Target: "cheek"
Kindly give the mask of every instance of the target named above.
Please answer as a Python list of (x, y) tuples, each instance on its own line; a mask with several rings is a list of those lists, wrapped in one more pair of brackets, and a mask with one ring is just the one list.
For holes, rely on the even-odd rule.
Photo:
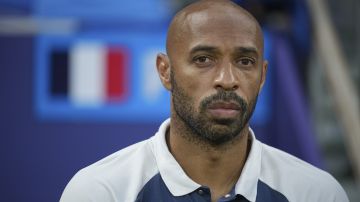
[(188, 66), (182, 66), (181, 70), (179, 72), (179, 70), (175, 72), (175, 78), (178, 84), (192, 100), (196, 104), (198, 105), (204, 96), (209, 90), (212, 86), (210, 80), (211, 77)]
[(260, 87), (261, 75), (260, 73), (256, 72), (246, 72), (248, 73), (243, 73), (240, 79), (239, 80), (239, 94), (243, 97), (248, 101), (252, 100), (255, 96), (256, 97), (259, 92)]
[(202, 98), (203, 93), (202, 95), (202, 91), (203, 92), (197, 82), (192, 79), (193, 80), (188, 80), (182, 84), (185, 84), (183, 85), (185, 89), (184, 89), (189, 97), (190, 100), (189, 100), (193, 106), (193, 107), (197, 112)]

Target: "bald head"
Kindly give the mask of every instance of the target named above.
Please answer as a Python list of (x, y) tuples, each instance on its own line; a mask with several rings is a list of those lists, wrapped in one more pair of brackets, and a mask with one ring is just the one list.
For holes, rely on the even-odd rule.
[[(243, 31), (253, 34), (256, 40), (259, 50), (262, 54), (263, 48), (263, 36), (261, 28), (256, 19), (247, 11), (238, 5), (229, 0), (204, 0), (191, 4), (178, 12), (173, 19), (169, 27), (166, 44), (167, 53), (170, 58), (181, 48), (181, 44), (194, 34), (198, 34), (198, 29), (208, 25), (213, 29), (219, 29), (225, 32), (232, 28), (242, 27)], [(209, 29), (207, 31), (211, 32), (213, 30)]]
[[(267, 62), (263, 60), (263, 37), (259, 24), (247, 11), (230, 1), (224, 0), (206, 0), (192, 4), (178, 12), (171, 23), (168, 33), (167, 44), (167, 55), (158, 54), (156, 62), (160, 78), (164, 86), (171, 92), (172, 100), (171, 125), (170, 130), (178, 130), (179, 134), (190, 134), (189, 139), (197, 138), (214, 146), (234, 140), (247, 125), (255, 106), (258, 94), (264, 83), (267, 67)], [(229, 105), (233, 106), (230, 110)]]

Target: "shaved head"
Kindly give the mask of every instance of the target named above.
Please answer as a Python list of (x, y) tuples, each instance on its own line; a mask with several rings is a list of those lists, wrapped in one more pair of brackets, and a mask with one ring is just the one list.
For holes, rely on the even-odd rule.
[(167, 54), (171, 58), (176, 51), (184, 40), (194, 31), (194, 27), (199, 26), (203, 23), (209, 23), (213, 22), (214, 24), (219, 23), (218, 29), (234, 24), (238, 24), (248, 29), (253, 31), (257, 38), (258, 44), (261, 52), (263, 52), (263, 36), (261, 28), (259, 24), (255, 18), (247, 11), (235, 3), (229, 0), (201, 0), (186, 7), (179, 11), (172, 20), (168, 30), (166, 45)]
[(201, 145), (211, 145), (211, 147), (222, 147), (245, 137), (239, 134), (245, 133), (250, 118), (254, 110), (258, 94), (264, 83), (267, 66), (267, 62), (263, 58), (263, 35), (259, 24), (252, 15), (236, 4), (228, 0), (203, 0), (192, 4), (179, 11), (172, 20), (168, 32), (166, 44), (167, 55), (159, 54), (157, 58), (157, 67), (162, 83), (171, 93), (171, 122), (173, 130), (177, 130), (184, 138)]

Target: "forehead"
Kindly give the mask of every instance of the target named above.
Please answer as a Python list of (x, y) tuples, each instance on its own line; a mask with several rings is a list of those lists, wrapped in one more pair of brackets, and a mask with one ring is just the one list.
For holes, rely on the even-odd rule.
[(186, 49), (200, 45), (208, 45), (221, 48), (249, 47), (253, 47), (259, 51), (262, 51), (262, 40), (259, 28), (252, 18), (237, 11), (224, 12), (224, 11), (212, 9), (213, 10), (207, 10), (190, 13), (184, 17), (184, 22), (182, 26), (182, 44), (186, 45)]

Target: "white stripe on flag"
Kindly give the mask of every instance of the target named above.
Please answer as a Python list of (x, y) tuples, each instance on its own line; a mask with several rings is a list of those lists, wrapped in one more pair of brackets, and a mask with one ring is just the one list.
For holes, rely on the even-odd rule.
[(154, 49), (152, 50), (146, 50), (143, 58), (143, 67), (142, 71), (143, 75), (143, 95), (146, 101), (150, 102), (148, 103), (153, 103), (157, 101), (164, 89), (158, 75), (156, 68), (156, 55), (162, 51)]
[(73, 104), (83, 106), (96, 106), (100, 105), (104, 102), (105, 98), (105, 86), (106, 50), (104, 46), (100, 44), (94, 43), (79, 43), (74, 46), (71, 50), (70, 57), (70, 98)]

